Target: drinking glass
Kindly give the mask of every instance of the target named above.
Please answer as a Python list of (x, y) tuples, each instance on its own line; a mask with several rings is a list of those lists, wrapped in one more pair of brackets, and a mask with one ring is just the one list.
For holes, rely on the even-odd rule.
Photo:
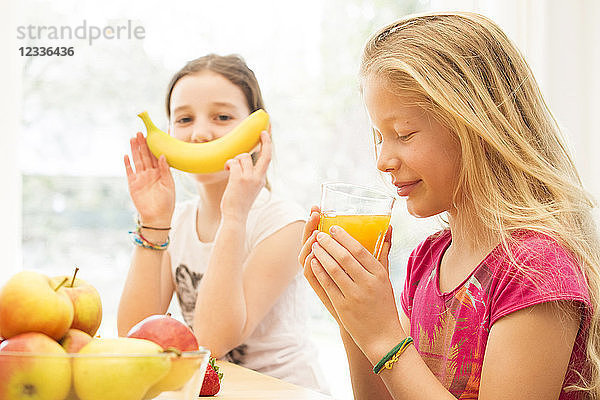
[(322, 184), (321, 199), (320, 207), (321, 211), (318, 230), (328, 234), (331, 226), (336, 225), (341, 227), (366, 248), (374, 257), (379, 258), (384, 238), (389, 225), (395, 198), (379, 190), (348, 183), (332, 182)]

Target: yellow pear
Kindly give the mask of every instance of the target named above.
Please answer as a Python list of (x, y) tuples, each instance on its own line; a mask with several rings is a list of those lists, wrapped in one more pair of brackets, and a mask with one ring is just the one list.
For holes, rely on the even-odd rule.
[(126, 338), (98, 338), (92, 340), (79, 351), (80, 356), (73, 358), (73, 380), (76, 393), (81, 400), (105, 400), (109, 399), (128, 400), (141, 400), (146, 395), (147, 390), (169, 373), (171, 366), (171, 361), (169, 355), (163, 353), (162, 347), (146, 339)]

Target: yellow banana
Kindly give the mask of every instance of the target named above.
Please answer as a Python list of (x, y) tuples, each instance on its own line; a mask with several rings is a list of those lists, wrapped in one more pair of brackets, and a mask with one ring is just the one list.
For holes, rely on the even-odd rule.
[(201, 143), (189, 143), (178, 139), (160, 130), (154, 125), (146, 110), (138, 115), (145, 124), (147, 132), (147, 143), (150, 150), (157, 158), (164, 154), (167, 162), (171, 167), (190, 173), (211, 173), (223, 170), (225, 162), (239, 154), (250, 151), (258, 144), (261, 132), (267, 129), (269, 124), (269, 116), (264, 110), (260, 109), (251, 114), (231, 131), (222, 137), (212, 141)]

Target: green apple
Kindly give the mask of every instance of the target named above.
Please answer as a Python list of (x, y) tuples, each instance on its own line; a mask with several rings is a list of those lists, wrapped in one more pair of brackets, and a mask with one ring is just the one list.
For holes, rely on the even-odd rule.
[(0, 322), (3, 337), (8, 339), (21, 333), (30, 332), (38, 332), (43, 333), (56, 340), (62, 338), (72, 324), (74, 311), (72, 302), (61, 286), (66, 282), (52, 280), (43, 274), (33, 271), (22, 271), (11, 277), (4, 285), (0, 291)]
[(70, 298), (72, 302), (74, 310), (74, 314), (73, 321), (70, 327), (87, 333), (91, 336), (95, 335), (101, 323), (102, 317), (102, 305), (100, 296), (95, 287), (83, 280), (75, 277), (79, 269), (77, 267), (72, 277), (64, 276), (53, 277), (53, 281), (62, 281), (67, 278), (67, 283), (63, 286), (65, 292)]
[(64, 349), (69, 353), (76, 353), (93, 339), (90, 335), (80, 330), (76, 329), (69, 329), (64, 337), (59, 342)]
[(171, 361), (169, 356), (163, 353), (163, 349), (158, 345), (148, 340), (132, 338), (95, 338), (81, 349), (73, 361), (73, 378), (76, 395), (82, 400), (105, 400), (109, 399), (130, 400), (138, 400), (142, 399), (150, 387), (167, 375), (171, 367)]
[[(3, 341), (0, 345), (0, 399), (7, 400), (63, 400), (69, 392), (71, 385), (71, 363), (65, 351), (56, 341), (44, 334), (36, 332), (30, 332), (17, 335)], [(27, 353), (44, 354), (35, 356)]]

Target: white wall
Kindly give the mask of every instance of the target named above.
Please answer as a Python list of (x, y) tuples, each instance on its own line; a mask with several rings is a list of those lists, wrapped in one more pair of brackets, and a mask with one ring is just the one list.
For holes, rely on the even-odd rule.
[(0, 219), (1, 223), (0, 234), (0, 285), (9, 277), (21, 268), (21, 177), (18, 165), (18, 140), (20, 121), (20, 68), (21, 61), (19, 56), (14, 23), (17, 19), (18, 7), (17, 1), (1, 2), (0, 9), (0, 53), (2, 60), (0, 64), (0, 182)]
[(586, 188), (600, 200), (600, 157), (597, 152), (600, 148), (600, 122), (598, 118), (600, 113), (600, 33), (600, 2), (596, 0), (578, 0), (572, 1), (552, 0), (431, 0), (432, 10), (461, 10), (478, 12), (489, 17), (499, 24), (523, 52), (539, 83), (546, 100), (567, 137)]
[(585, 184), (599, 199), (600, 195), (600, 158), (597, 153), (600, 148), (600, 140), (598, 136), (600, 125), (598, 121), (600, 110), (600, 29), (598, 22), (600, 18), (600, 2), (594, 0), (562, 2), (555, 0), (549, 2), (550, 6), (545, 9), (545, 17), (547, 22), (544, 46), (545, 54), (537, 66), (543, 74), (542, 86), (559, 122), (565, 128), (565, 132), (571, 140), (576, 159)]

